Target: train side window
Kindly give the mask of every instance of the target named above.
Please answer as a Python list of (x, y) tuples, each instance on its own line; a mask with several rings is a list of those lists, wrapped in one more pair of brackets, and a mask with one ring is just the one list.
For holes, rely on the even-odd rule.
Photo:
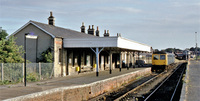
[(165, 60), (165, 55), (160, 55), (160, 60)]
[(158, 55), (154, 55), (154, 60), (159, 60), (159, 56)]

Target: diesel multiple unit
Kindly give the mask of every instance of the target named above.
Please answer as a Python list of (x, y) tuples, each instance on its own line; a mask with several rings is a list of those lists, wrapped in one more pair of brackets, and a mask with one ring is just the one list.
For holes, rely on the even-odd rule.
[(175, 59), (174, 54), (165, 52), (154, 52), (152, 55), (152, 69), (150, 69), (154, 72), (160, 71), (164, 71), (170, 64), (174, 63)]

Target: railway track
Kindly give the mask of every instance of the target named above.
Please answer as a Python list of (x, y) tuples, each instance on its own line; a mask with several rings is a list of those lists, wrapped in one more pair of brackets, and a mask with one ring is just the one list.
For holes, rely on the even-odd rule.
[[(132, 89), (134, 90), (128, 92), (120, 97), (114, 100), (117, 101), (175, 101), (179, 100), (180, 93), (182, 86), (181, 82), (183, 74), (184, 74), (186, 67), (186, 63), (184, 63), (180, 65), (175, 69), (170, 72), (170, 70), (167, 74), (167, 72), (164, 72), (160, 74), (156, 77), (152, 78), (153, 79), (146, 82), (146, 83), (140, 86), (136, 89)], [(156, 81), (163, 81), (159, 83), (152, 89), (150, 86), (147, 85), (152, 85), (152, 83), (156, 83)], [(148, 90), (144, 90), (144, 89), (148, 89)], [(150, 88), (152, 90), (149, 90)], [(159, 77), (163, 77), (161, 78)], [(163, 78), (164, 77), (164, 80)], [(162, 80), (159, 80), (160, 79)]]
[[(175, 101), (175, 99), (177, 100), (179, 96), (178, 92), (177, 94), (177, 89), (181, 89), (183, 87), (180, 85), (182, 78), (182, 77), (185, 71), (186, 67), (186, 63), (183, 64), (178, 68), (161, 83), (155, 90), (146, 97), (144, 101), (162, 101), (160, 100), (165, 101)], [(163, 96), (164, 95), (166, 96)]]
[(128, 84), (124, 85), (119, 88), (115, 89), (111, 91), (98, 96), (89, 100), (90, 101), (112, 101), (127, 93), (129, 91), (136, 88), (140, 85), (156, 76), (156, 74), (152, 74), (152, 75), (147, 76), (132, 82)]
[[(169, 75), (173, 76), (172, 75), (178, 70), (180, 69), (177, 69), (183, 66), (181, 65), (178, 66), (177, 64), (171, 67), (174, 67), (172, 68), (166, 72), (166, 71), (159, 74), (153, 74), (151, 75), (138, 80), (126, 85), (123, 85), (121, 88), (113, 90), (113, 91), (105, 93), (101, 95), (89, 100), (90, 101), (144, 101), (145, 99), (147, 100), (145, 101), (152, 101), (150, 100), (157, 101), (155, 100), (154, 100), (153, 95), (155, 95), (150, 93), (154, 92), (158, 92), (151, 89), (156, 89), (154, 88), (159, 86), (157, 85), (162, 83), (159, 82), (166, 81), (167, 81), (167, 77), (169, 80)], [(147, 96), (151, 95), (152, 97), (149, 97)], [(175, 93), (172, 95), (176, 95)], [(173, 68), (178, 67), (175, 69)], [(175, 87), (178, 88), (179, 86)], [(148, 97), (148, 99), (146, 99), (146, 98)], [(161, 100), (156, 100), (159, 101)], [(169, 101), (168, 99), (167, 101)], [(180, 83), (180, 80), (179, 81)]]

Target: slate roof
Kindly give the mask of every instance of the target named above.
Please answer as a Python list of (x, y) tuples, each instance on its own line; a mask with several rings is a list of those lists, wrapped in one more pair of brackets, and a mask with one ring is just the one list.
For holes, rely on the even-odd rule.
[(56, 37), (71, 38), (92, 38), (96, 37), (96, 38), (99, 36), (94, 36), (89, 34), (83, 33), (76, 31), (68, 29), (55, 26), (42, 23), (34, 21), (30, 21), (30, 23), (36, 24), (38, 26), (49, 33), (50, 33)]

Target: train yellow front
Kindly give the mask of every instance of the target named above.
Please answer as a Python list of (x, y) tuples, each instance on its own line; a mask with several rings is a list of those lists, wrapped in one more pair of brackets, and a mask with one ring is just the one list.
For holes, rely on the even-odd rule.
[(175, 59), (174, 54), (170, 53), (162, 52), (154, 52), (152, 55), (152, 69), (150, 69), (154, 72), (155, 71), (164, 71), (170, 64), (174, 63)]

